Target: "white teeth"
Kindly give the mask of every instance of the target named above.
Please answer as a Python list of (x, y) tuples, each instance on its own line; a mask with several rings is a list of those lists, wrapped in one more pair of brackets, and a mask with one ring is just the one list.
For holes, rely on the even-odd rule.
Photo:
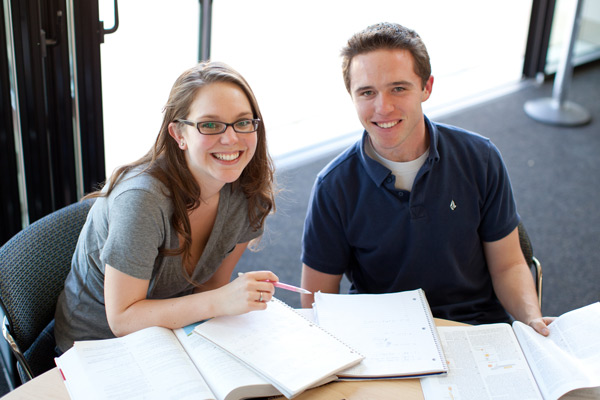
[(240, 152), (235, 152), (237, 153), (214, 153), (214, 156), (218, 159), (225, 161), (232, 161), (238, 158), (240, 154)]
[(398, 124), (398, 121), (394, 121), (396, 122), (381, 123), (377, 123), (378, 126), (385, 129), (390, 128)]

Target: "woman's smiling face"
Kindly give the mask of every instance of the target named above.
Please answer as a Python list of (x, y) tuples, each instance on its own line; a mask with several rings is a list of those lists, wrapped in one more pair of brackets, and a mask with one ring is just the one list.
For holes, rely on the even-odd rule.
[[(201, 188), (212, 187), (216, 184), (222, 186), (237, 180), (254, 155), (257, 144), (257, 132), (247, 133), (236, 133), (232, 126), (228, 126), (224, 133), (213, 135), (202, 135), (195, 126), (181, 125), (181, 135), (179, 141), (183, 140), (186, 160), (188, 167), (198, 182)], [(242, 89), (235, 84), (227, 82), (214, 82), (200, 89), (191, 105), (186, 119), (196, 122), (218, 121), (228, 123), (233, 123), (241, 120), (254, 118), (250, 102)]]

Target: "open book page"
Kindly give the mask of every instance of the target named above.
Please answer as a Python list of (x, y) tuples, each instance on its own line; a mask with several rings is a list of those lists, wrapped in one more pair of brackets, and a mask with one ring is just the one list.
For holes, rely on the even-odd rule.
[(267, 303), (267, 309), (234, 316), (217, 317), (197, 326), (194, 331), (205, 337), (240, 360), (261, 375), (287, 397), (290, 398), (317, 384), (336, 379), (335, 373), (361, 361), (362, 356), (314, 324), (308, 321), (279, 300), (275, 299)]
[(55, 358), (55, 363), (60, 371), (71, 400), (103, 400), (107, 398), (100, 392), (92, 389), (95, 388), (84, 370), (80, 359), (75, 349), (71, 348), (58, 358)]
[(171, 330), (158, 327), (150, 327), (120, 338), (101, 340), (76, 342), (73, 348), (77, 356), (77, 365), (68, 362), (73, 358), (58, 358), (57, 363), (65, 375), (66, 379), (80, 379), (75, 368), (80, 368), (79, 372), (85, 373), (90, 381), (87, 394), (83, 399), (89, 399), (92, 392), (99, 399), (123, 400), (138, 399), (156, 399), (175, 398), (184, 400), (215, 399), (209, 388)]
[(181, 328), (173, 331), (198, 369), (208, 384), (218, 400), (235, 400), (244, 398), (274, 396), (281, 394), (278, 390), (264, 379), (226, 352), (216, 346), (200, 335), (193, 333), (193, 328), (189, 332)]
[(600, 386), (600, 303), (594, 303), (590, 305), (565, 313), (549, 325), (550, 334), (547, 338), (538, 334), (530, 327), (517, 321), (513, 323), (513, 328), (540, 388), (546, 399), (556, 399), (569, 391), (579, 388)]
[(476, 326), (449, 326), (437, 327), (449, 367), (447, 375), (420, 378), (425, 400), (485, 400), (490, 399), (541, 400), (542, 397), (510, 325), (506, 324), (491, 324)]
[(316, 293), (314, 306), (318, 323), (365, 356), (361, 363), (339, 374), (340, 379), (348, 378), (407, 377), (424, 374), (445, 372), (446, 368), (444, 357), (438, 341), (437, 332), (423, 290), (417, 290), (386, 294), (356, 294), (348, 295)]

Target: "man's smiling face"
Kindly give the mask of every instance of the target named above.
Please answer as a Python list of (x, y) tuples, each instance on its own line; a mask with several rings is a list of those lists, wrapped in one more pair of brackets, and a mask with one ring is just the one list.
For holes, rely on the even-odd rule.
[(422, 79), (414, 72), (414, 61), (410, 51), (398, 49), (390, 50), (385, 49), (373, 51), (355, 56), (350, 64), (351, 94), (359, 119), (369, 135), (376, 151), (385, 158), (394, 161), (410, 161), (418, 157), (427, 149), (428, 140), (421, 103), (428, 99), (432, 89), (433, 77), (429, 78), (423, 89)]

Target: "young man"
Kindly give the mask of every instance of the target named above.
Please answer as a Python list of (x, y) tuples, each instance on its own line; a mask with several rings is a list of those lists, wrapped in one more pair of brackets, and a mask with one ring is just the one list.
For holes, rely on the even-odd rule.
[[(424, 116), (421, 105), (432, 94), (433, 78), (426, 48), (416, 32), (397, 24), (380, 23), (354, 35), (342, 51), (344, 80), (365, 131), (361, 140), (333, 160), (318, 176), (313, 189), (304, 228), (302, 286), (311, 291), (338, 293), (342, 275), (346, 274), (351, 283), (350, 293), (382, 293), (424, 288), (434, 316), (473, 324), (510, 321), (510, 316), (530, 325), (540, 333), (547, 335), (546, 326), (553, 318), (542, 318), (532, 278), (521, 252), (517, 228), (519, 219), (508, 175), (498, 150), (488, 139), (461, 129), (432, 122)], [(312, 295), (303, 295), (303, 307), (311, 307)]]

